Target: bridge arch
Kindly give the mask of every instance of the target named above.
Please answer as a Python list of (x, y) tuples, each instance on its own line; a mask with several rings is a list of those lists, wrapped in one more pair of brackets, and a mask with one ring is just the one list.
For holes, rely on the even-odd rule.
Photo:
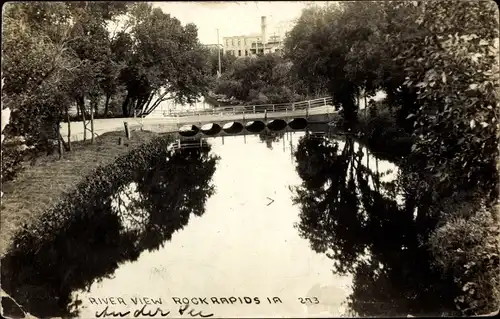
[(219, 124), (215, 123), (208, 123), (204, 125), (200, 129), (202, 133), (206, 135), (215, 135), (219, 133), (222, 129), (222, 128)]
[(184, 125), (178, 130), (179, 135), (187, 137), (195, 136), (200, 131), (198, 127), (194, 125)]
[(288, 122), (288, 126), (293, 129), (303, 129), (307, 127), (308, 123), (308, 121), (304, 118), (294, 118)]
[(287, 125), (287, 123), (285, 120), (281, 119), (274, 119), (272, 120), (271, 120), (267, 123), (267, 127), (272, 131), (279, 131), (285, 129)]
[(240, 133), (243, 129), (244, 128), (242, 124), (238, 122), (229, 122), (225, 124), (224, 124), (223, 128), (222, 128), (224, 132), (232, 134)]
[(255, 121), (250, 121), (246, 123), (245, 128), (248, 131), (252, 133), (258, 133), (265, 129), (266, 128), (266, 124), (262, 121), (257, 120)]

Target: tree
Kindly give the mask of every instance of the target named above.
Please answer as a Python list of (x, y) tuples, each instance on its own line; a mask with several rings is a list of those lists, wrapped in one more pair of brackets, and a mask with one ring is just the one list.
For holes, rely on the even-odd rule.
[(280, 103), (286, 103), (300, 99), (296, 93), (297, 89), (293, 80), (290, 76), (291, 63), (283, 59), (280, 55), (275, 54), (259, 55), (254, 58), (243, 58), (235, 60), (231, 67), (217, 82), (216, 93), (223, 94), (251, 104)]
[[(418, 166), (421, 172), (426, 172), (423, 178), (433, 185), (434, 190), (444, 196), (448, 196), (453, 193), (477, 189), (486, 194), (491, 193), (494, 199), (497, 195), (496, 162), (497, 155), (498, 125), (496, 111), (498, 96), (494, 86), (498, 81), (498, 12), (493, 3), (485, 1), (463, 2), (456, 6), (445, 2), (440, 1), (429, 3), (419, 3), (419, 12), (416, 21), (420, 30), (408, 44), (400, 49), (399, 59), (404, 61), (406, 80), (404, 85), (417, 91), (417, 111), (410, 117), (415, 117), (415, 134), (417, 141), (409, 161)], [(422, 55), (417, 56), (409, 54), (406, 49), (410, 45)]]
[(59, 132), (59, 125), (67, 100), (68, 85), (73, 76), (73, 71), (77, 66), (73, 57), (67, 46), (69, 40), (68, 27), (69, 13), (65, 6), (59, 3), (38, 3), (34, 5), (28, 4), (10, 4), (6, 7), (4, 17), (3, 57), (2, 70), (5, 84), (2, 91), (2, 98), (8, 103), (12, 110), (12, 120), (7, 130), (10, 136), (21, 136), (25, 137), (27, 144), (50, 151), (51, 147), (51, 141), (56, 140), (61, 143)]
[(128, 56), (127, 66), (122, 72), (120, 78), (127, 90), (127, 94), (122, 106), (124, 116), (128, 116), (133, 109), (147, 114), (160, 103), (168, 99), (173, 99), (179, 103), (192, 103), (209, 88), (209, 65), (207, 53), (198, 42), (196, 25), (190, 24), (182, 26), (179, 20), (164, 13), (158, 8), (153, 9), (151, 4), (137, 3), (132, 8), (127, 22), (130, 26), (131, 52)]

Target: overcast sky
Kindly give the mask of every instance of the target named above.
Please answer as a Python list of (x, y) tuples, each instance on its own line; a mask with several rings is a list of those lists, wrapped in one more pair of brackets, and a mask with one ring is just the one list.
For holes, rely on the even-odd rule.
[(180, 20), (182, 24), (193, 23), (197, 25), (200, 42), (206, 44), (213, 44), (217, 43), (217, 28), (219, 29), (220, 43), (222, 44), (223, 37), (260, 33), (260, 16), (267, 16), (267, 32), (268, 36), (277, 35), (284, 35), (285, 29), (293, 27), (293, 21), (299, 17), (302, 9), (313, 1), (292, 1), (288, 2), (274, 1), (254, 1), (238, 2), (234, 1), (218, 2), (210, 2), (184, 1), (182, 2), (154, 2), (153, 5), (160, 8), (166, 13), (168, 13)]

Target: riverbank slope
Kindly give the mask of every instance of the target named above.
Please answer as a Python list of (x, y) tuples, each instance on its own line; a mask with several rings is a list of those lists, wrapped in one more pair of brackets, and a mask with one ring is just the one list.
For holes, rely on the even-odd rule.
[[(39, 157), (36, 164), (31, 166), (29, 162), (23, 163), (23, 169), (13, 181), (6, 182), (2, 187), (3, 194), (1, 207), (2, 211), (0, 218), (0, 231), (2, 235), (0, 239), (0, 256), (4, 256), (14, 234), (24, 224), (29, 224), (39, 218), (41, 213), (57, 202), (64, 193), (72, 190), (82, 178), (91, 173), (94, 169), (103, 164), (112, 163), (117, 157), (150, 140), (159, 134), (147, 131), (132, 131), (130, 140), (126, 140), (123, 131), (105, 133), (97, 138), (94, 145), (87, 142), (72, 143), (72, 151), (65, 153), (63, 159), (59, 160), (57, 154)], [(124, 141), (121, 146), (117, 143), (120, 136)]]

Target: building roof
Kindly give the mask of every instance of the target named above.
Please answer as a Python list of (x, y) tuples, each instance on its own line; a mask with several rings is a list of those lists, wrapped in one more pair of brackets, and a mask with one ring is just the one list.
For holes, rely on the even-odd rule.
[(231, 36), (223, 37), (224, 39), (237, 38), (242, 38), (247, 37), (245, 38), (254, 37), (261, 37), (261, 34), (259, 33), (253, 33), (255, 34), (241, 35)]

